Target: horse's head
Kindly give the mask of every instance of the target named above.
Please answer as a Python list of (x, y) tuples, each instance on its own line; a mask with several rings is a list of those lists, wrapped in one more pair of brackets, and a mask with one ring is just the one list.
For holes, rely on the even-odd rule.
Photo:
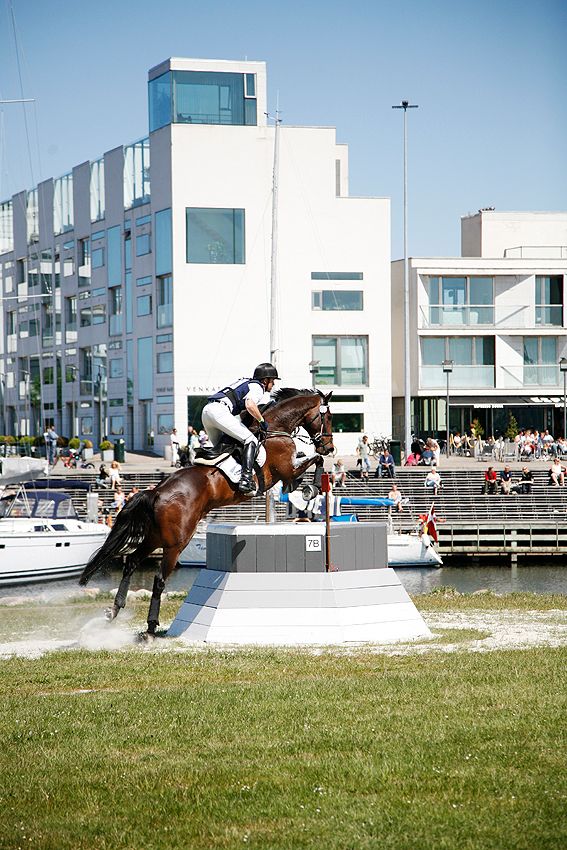
[(319, 391), (314, 398), (314, 405), (307, 411), (301, 424), (305, 429), (313, 441), (317, 452), (322, 455), (327, 455), (334, 452), (332, 428), (332, 416), (330, 411), (329, 404), (332, 394), (331, 392), (325, 395)]

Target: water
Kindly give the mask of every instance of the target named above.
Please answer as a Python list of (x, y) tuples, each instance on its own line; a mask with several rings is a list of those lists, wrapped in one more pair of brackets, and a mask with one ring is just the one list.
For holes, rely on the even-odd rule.
[[(453, 586), (457, 591), (467, 593), (485, 589), (499, 593), (524, 592), (567, 594), (567, 566), (545, 562), (537, 563), (530, 561), (530, 565), (506, 566), (494, 562), (472, 567), (444, 567), (440, 569), (422, 568), (403, 568), (395, 571), (409, 593), (416, 595), (430, 592), (438, 586)], [(64, 581), (42, 582), (6, 588), (0, 587), (0, 597), (18, 597), (35, 601), (42, 600), (54, 602), (63, 601), (79, 592), (78, 579)], [(175, 571), (167, 581), (166, 591), (188, 591), (198, 573), (198, 568), (182, 568)], [(122, 574), (118, 570), (105, 575), (96, 576), (89, 585), (104, 590), (111, 590), (117, 587)], [(133, 575), (130, 587), (133, 591), (144, 588), (151, 591), (154, 575), (154, 570), (139, 570)]]

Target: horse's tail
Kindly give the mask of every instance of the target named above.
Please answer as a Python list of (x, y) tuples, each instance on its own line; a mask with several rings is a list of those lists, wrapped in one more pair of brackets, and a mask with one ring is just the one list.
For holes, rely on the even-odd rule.
[(117, 516), (111, 531), (100, 549), (92, 555), (84, 569), (79, 580), (79, 585), (86, 585), (96, 572), (109, 566), (114, 559), (120, 556), (134, 553), (146, 538), (153, 524), (154, 516), (153, 509), (154, 491), (145, 491), (136, 495), (128, 502), (124, 506)]

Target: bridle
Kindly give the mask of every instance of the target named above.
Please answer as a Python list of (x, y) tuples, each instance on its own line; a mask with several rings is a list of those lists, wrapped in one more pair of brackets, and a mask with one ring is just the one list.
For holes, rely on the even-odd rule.
[[(309, 419), (304, 421), (303, 425), (309, 436), (309, 440), (307, 440), (299, 434), (299, 426), (294, 429), (291, 434), (284, 431), (277, 431), (259, 432), (258, 436), (260, 443), (270, 438), (279, 437), (286, 437), (293, 440), (298, 439), (303, 442), (312, 442), (317, 449), (323, 444), (324, 438), (332, 438), (332, 432), (328, 432), (324, 431), (324, 422), (323, 417), (328, 411), (330, 407), (326, 404), (320, 404), (318, 411)], [(312, 425), (318, 418), (320, 421), (320, 430), (312, 436), (307, 429), (307, 426)]]

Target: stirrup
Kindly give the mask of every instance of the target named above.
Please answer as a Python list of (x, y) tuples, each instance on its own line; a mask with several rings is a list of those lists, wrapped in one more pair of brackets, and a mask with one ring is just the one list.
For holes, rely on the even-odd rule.
[(254, 492), (256, 488), (253, 479), (252, 475), (248, 476), (243, 475), (240, 480), (238, 486), (239, 491), (243, 493), (249, 493)]

